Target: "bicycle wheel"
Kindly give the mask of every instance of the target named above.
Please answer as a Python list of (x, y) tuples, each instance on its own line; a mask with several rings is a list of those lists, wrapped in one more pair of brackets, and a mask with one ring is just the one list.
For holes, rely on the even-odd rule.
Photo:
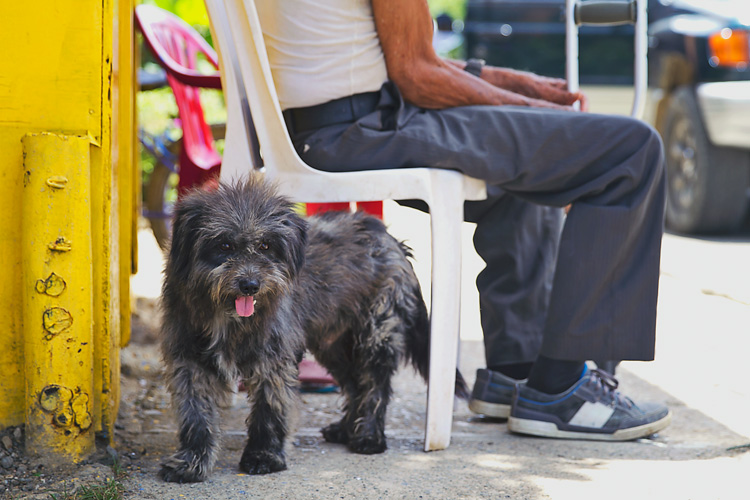
[(144, 190), (145, 196), (146, 217), (149, 221), (152, 231), (159, 246), (162, 250), (166, 251), (171, 237), (171, 220), (173, 213), (173, 206), (177, 198), (177, 185), (179, 176), (162, 163), (156, 162), (148, 183)]

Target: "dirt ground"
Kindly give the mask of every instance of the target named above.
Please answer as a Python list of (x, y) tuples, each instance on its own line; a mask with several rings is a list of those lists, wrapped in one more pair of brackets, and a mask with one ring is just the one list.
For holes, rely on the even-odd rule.
[[(389, 449), (383, 455), (361, 456), (324, 441), (318, 429), (339, 418), (339, 394), (304, 394), (293, 436), (287, 444), (288, 471), (262, 476), (240, 474), (237, 467), (245, 439), (244, 422), (249, 407), (239, 394), (223, 413), (223, 453), (210, 480), (199, 484), (166, 484), (157, 477), (159, 462), (177, 450), (177, 431), (162, 377), (156, 341), (158, 279), (162, 266), (155, 243), (139, 233), (139, 273), (133, 281), (136, 299), (131, 344), (122, 351), (121, 402), (113, 449), (101, 442), (95, 455), (81, 464), (54, 467), (23, 455), (23, 428), (0, 430), (0, 499), (64, 499), (81, 484), (99, 484), (119, 470), (125, 499), (181, 500), (186, 499), (471, 499), (612, 499), (749, 500), (747, 475), (750, 470), (750, 429), (747, 425), (747, 396), (750, 308), (746, 242), (716, 243), (667, 236), (663, 255), (656, 362), (623, 366), (616, 372), (625, 394), (667, 403), (673, 411), (673, 423), (657, 436), (633, 442), (608, 443), (530, 438), (509, 433), (503, 421), (477, 418), (461, 400), (455, 404), (451, 446), (444, 451), (423, 453), (426, 386), (409, 368), (398, 372), (386, 425)], [(463, 292), (460, 367), (469, 384), (473, 385), (476, 369), (485, 366), (475, 297)], [(418, 256), (429, 255), (429, 236), (418, 231), (430, 226), (421, 214), (395, 212), (399, 207), (386, 206), (391, 232), (408, 241)], [(463, 264), (464, 290), (471, 290), (481, 264), (467, 251)], [(425, 292), (429, 294), (429, 260), (414, 262)], [(730, 271), (720, 271), (710, 265), (715, 262), (726, 263)], [(465, 249), (471, 248), (471, 232), (463, 234)]]
[[(723, 476), (727, 486), (741, 464), (748, 465), (747, 440), (627, 372), (618, 373), (623, 383), (633, 391), (667, 402), (674, 411), (674, 423), (661, 434), (635, 442), (619, 443), (574, 442), (529, 438), (508, 433), (503, 421), (479, 418), (470, 413), (464, 401), (456, 404), (451, 447), (441, 452), (423, 453), (425, 385), (409, 368), (400, 371), (395, 382), (395, 394), (388, 413), (387, 430), (389, 449), (382, 455), (360, 456), (323, 440), (318, 429), (338, 418), (339, 394), (304, 394), (295, 432), (288, 445), (288, 471), (262, 476), (242, 475), (236, 467), (244, 444), (244, 422), (249, 406), (239, 394), (223, 413), (223, 452), (213, 476), (203, 484), (166, 484), (157, 478), (158, 463), (176, 449), (176, 427), (162, 379), (155, 334), (156, 314), (154, 300), (139, 299), (131, 345), (122, 351), (122, 399), (116, 429), (116, 448), (100, 445), (96, 455), (84, 463), (55, 469), (23, 456), (23, 429), (6, 429), (0, 436), (0, 493), (5, 498), (49, 499), (74, 490), (80, 484), (100, 482), (113, 475), (112, 464), (116, 458), (124, 472), (120, 480), (125, 487), (124, 497), (136, 499), (383, 499), (398, 498), (451, 499), (552, 498), (555, 491), (565, 492), (567, 486), (588, 487), (601, 486), (609, 498), (750, 498), (746, 487), (722, 489), (715, 481)], [(470, 383), (483, 359), (481, 342), (462, 342), (461, 367)], [(598, 475), (613, 474), (624, 466), (636, 475), (637, 481), (593, 481)], [(696, 493), (710, 476), (713, 487), (705, 496)], [(554, 498), (567, 498), (562, 492)]]

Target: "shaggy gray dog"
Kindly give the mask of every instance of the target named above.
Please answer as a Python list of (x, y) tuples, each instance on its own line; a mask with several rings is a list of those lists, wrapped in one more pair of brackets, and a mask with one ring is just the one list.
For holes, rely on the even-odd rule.
[[(344, 418), (322, 430), (327, 441), (345, 444), (355, 453), (380, 453), (386, 449), (384, 421), (391, 390), (391, 378), (402, 360), (410, 360), (422, 376), (428, 377), (429, 320), (416, 276), (408, 260), (408, 248), (391, 237), (380, 220), (365, 215), (333, 212), (305, 220), (296, 213), (292, 204), (259, 178), (251, 177), (247, 182), (232, 186), (222, 185), (215, 191), (193, 191), (177, 204), (163, 290), (162, 350), (170, 393), (179, 422), (180, 450), (162, 464), (160, 476), (167, 481), (188, 482), (205, 480), (216, 462), (220, 437), (218, 407), (241, 379), (247, 389), (252, 410), (247, 419), (248, 437), (239, 465), (242, 471), (257, 475), (286, 469), (284, 445), (298, 398), (298, 365), (306, 345), (337, 380), (345, 397)], [(467, 391), (463, 379), (457, 373), (456, 392), (465, 398)]]

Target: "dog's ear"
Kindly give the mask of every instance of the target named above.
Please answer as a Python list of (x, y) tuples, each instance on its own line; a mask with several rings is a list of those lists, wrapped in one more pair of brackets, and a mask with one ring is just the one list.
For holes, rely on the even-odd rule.
[(187, 195), (176, 203), (172, 225), (172, 234), (169, 252), (169, 259), (170, 275), (184, 279), (192, 267), (192, 263), (195, 259), (197, 235), (195, 233), (199, 226), (204, 212), (204, 205), (201, 194), (193, 192)]
[(282, 220), (282, 224), (287, 227), (291, 234), (287, 241), (288, 263), (289, 261), (292, 274), (296, 276), (304, 264), (305, 258), (305, 254), (307, 243), (307, 231), (308, 225), (306, 220), (291, 210), (290, 213)]

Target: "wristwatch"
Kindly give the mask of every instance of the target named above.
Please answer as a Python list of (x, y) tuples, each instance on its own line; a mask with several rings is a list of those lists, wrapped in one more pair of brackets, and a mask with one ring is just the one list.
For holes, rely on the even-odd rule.
[(472, 59), (467, 60), (464, 70), (469, 73), (477, 77), (480, 77), (482, 70), (485, 65), (485, 60), (481, 59), (472, 58)]

